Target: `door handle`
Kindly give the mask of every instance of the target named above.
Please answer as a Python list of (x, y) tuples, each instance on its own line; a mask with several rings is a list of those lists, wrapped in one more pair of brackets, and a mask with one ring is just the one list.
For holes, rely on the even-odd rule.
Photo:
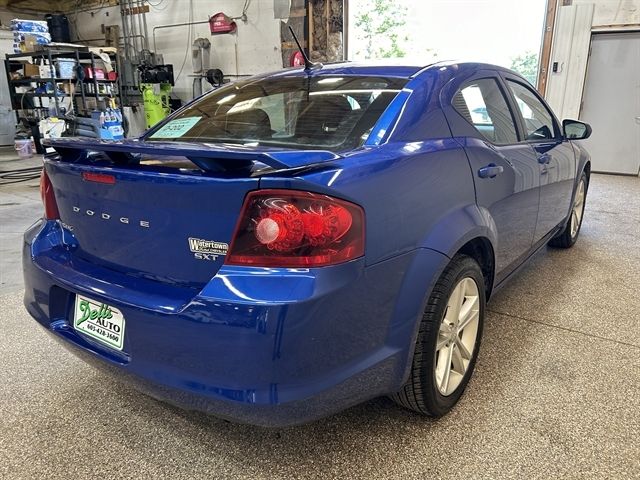
[(640, 124), (640, 116), (638, 116), (636, 117), (635, 118), (636, 123)]
[(551, 155), (547, 154), (542, 154), (538, 156), (538, 162), (541, 164), (545, 165), (550, 163), (551, 159)]
[(500, 174), (504, 172), (504, 167), (496, 165), (492, 163), (488, 165), (479, 169), (478, 174), (480, 178), (493, 178)]

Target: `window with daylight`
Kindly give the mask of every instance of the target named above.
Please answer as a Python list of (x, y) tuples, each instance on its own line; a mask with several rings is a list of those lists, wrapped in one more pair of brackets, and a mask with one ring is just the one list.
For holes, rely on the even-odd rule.
[(546, 140), (556, 138), (556, 132), (552, 115), (546, 107), (542, 103), (531, 89), (517, 82), (508, 81), (507, 83), (515, 98), (519, 109), (523, 117), (527, 140)]
[(488, 78), (475, 81), (465, 86), (457, 92), (453, 99), (453, 107), (474, 126), (487, 140), (497, 144), (512, 144), (518, 141), (515, 124), (507, 103), (495, 79)]

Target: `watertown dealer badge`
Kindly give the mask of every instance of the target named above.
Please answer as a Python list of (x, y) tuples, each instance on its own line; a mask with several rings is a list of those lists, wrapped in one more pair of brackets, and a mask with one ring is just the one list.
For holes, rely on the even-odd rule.
[(188, 239), (190, 250), (194, 254), (194, 258), (201, 260), (206, 260), (215, 261), (219, 255), (226, 255), (228, 250), (228, 244), (226, 243), (190, 237)]

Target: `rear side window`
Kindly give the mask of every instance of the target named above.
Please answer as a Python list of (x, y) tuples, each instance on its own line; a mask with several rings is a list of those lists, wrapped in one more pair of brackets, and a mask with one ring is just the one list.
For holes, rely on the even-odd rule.
[(375, 124), (389, 104), (406, 83), (406, 79), (368, 76), (337, 76), (321, 75), (316, 77), (288, 76), (242, 81), (221, 88), (196, 101), (174, 116), (161, 128), (149, 136), (145, 140), (229, 143), (251, 146), (268, 146), (339, 151), (355, 148), (363, 144)]
[(474, 81), (457, 91), (453, 99), (453, 107), (474, 126), (482, 136), (493, 143), (500, 144), (512, 144), (518, 141), (516, 128), (513, 117), (506, 101), (495, 79), (486, 78)]
[(544, 140), (556, 138), (553, 118), (550, 112), (538, 98), (532, 90), (519, 83), (507, 80), (510, 89), (514, 96), (519, 109), (523, 117), (527, 140)]

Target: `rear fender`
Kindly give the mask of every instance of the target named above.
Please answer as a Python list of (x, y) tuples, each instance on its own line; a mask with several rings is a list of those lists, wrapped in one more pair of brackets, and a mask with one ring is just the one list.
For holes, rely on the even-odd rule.
[(421, 320), (429, 297), (437, 280), (448, 263), (450, 259), (442, 253), (426, 248), (419, 248), (412, 253), (413, 258), (406, 270), (396, 298), (387, 336), (387, 345), (398, 348), (402, 353), (403, 363), (399, 366), (402, 372), (395, 390), (399, 390), (406, 381), (411, 370), (413, 357)]
[(494, 221), (489, 211), (473, 204), (449, 212), (439, 220), (435, 227), (430, 230), (422, 243), (422, 248), (429, 248), (440, 252), (451, 258), (468, 242), (474, 238), (483, 237), (488, 239), (495, 251), (497, 244), (497, 229)]
[(481, 239), (488, 241), (492, 250), (491, 255), (493, 259), (484, 258), (480, 265), (486, 280), (485, 290), (489, 299), (496, 283), (495, 254), (498, 244), (498, 238), (496, 226), (490, 212), (486, 209), (473, 204), (453, 210), (441, 218), (423, 241), (423, 246), (440, 252), (452, 259), (466, 245), (470, 246), (464, 250), (477, 255), (476, 245), (468, 245), (472, 240)]
[(473, 204), (450, 212), (442, 218), (423, 240), (422, 245), (415, 253), (413, 260), (407, 269), (397, 299), (390, 327), (389, 342), (395, 346), (409, 345), (403, 378), (404, 384), (410, 372), (421, 319), (434, 286), (451, 259), (464, 245), (475, 238), (487, 238), (495, 250), (497, 239), (495, 223), (487, 210)]

